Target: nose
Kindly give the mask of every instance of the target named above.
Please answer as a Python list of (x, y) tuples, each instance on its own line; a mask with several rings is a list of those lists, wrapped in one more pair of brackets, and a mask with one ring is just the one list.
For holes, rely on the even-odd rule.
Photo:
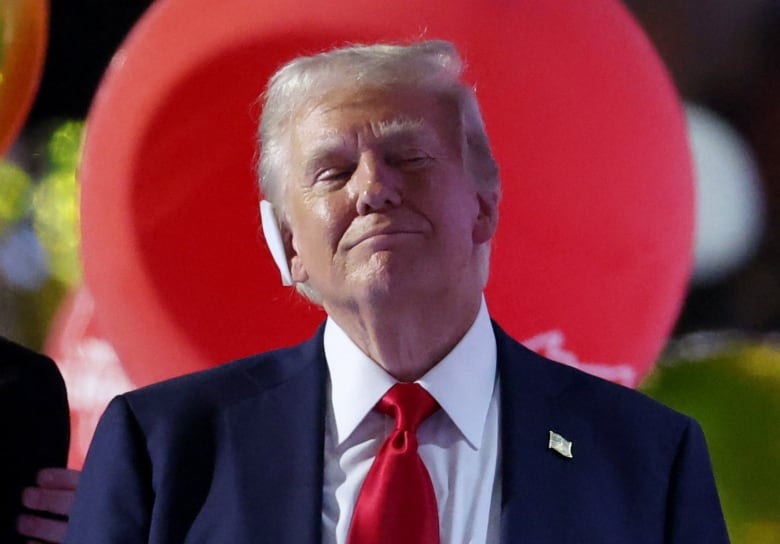
[(400, 205), (402, 198), (400, 190), (401, 180), (398, 173), (381, 158), (372, 153), (364, 153), (358, 165), (356, 179), (358, 183), (356, 204), (358, 215), (364, 215)]

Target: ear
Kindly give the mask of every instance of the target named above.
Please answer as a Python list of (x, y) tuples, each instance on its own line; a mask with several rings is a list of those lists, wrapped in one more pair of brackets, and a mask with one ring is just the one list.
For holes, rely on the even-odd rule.
[(302, 259), (299, 254), (295, 240), (291, 232), (287, 231), (285, 238), (285, 246), (288, 250), (288, 252), (291, 270), (291, 276), (294, 283), (303, 283), (307, 282), (309, 278), (308, 273), (305, 267)]
[(487, 243), (492, 239), (496, 232), (498, 220), (498, 203), (499, 197), (497, 191), (489, 190), (491, 191), (477, 191), (477, 199), (479, 208), (478, 213), (473, 230), (473, 243), (478, 244)]
[(292, 245), (291, 236), (288, 236), (288, 243), (286, 244), (281, 232), (279, 226), (272, 204), (266, 200), (260, 201), (260, 208), (261, 222), (264, 236), (268, 247), (275, 263), (280, 272), (283, 285), (288, 286), (293, 285), (293, 281), (288, 259), (287, 245), (292, 249)]

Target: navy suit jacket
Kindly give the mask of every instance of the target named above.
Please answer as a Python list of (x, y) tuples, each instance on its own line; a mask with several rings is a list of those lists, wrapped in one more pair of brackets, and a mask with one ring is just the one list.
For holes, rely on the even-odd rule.
[[(324, 426), (328, 376), (321, 329), (313, 339), (295, 347), (267, 353), (148, 387), (113, 399), (100, 422), (85, 463), (66, 542), (73, 544), (166, 543), (316, 543), (321, 542)], [(501, 543), (722, 543), (728, 540), (702, 431), (694, 421), (632, 391), (543, 358), (518, 344), (496, 326), (501, 397), (502, 494)], [(568, 459), (547, 448), (550, 429), (573, 441), (573, 459)]]

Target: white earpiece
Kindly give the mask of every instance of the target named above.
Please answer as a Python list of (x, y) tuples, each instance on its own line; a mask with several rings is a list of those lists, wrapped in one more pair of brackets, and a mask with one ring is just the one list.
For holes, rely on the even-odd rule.
[(283, 286), (293, 286), (293, 282), (281, 234), (272, 204), (266, 200), (261, 200), (260, 205), (260, 211), (263, 233), (268, 247), (271, 253), (272, 257), (280, 272)]

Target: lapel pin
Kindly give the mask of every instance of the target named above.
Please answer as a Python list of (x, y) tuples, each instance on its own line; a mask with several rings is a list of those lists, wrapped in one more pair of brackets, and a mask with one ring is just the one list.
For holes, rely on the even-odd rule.
[(573, 458), (572, 449), (573, 443), (560, 435), (552, 431), (549, 431), (549, 436), (548, 449), (553, 450), (562, 456), (568, 458)]

